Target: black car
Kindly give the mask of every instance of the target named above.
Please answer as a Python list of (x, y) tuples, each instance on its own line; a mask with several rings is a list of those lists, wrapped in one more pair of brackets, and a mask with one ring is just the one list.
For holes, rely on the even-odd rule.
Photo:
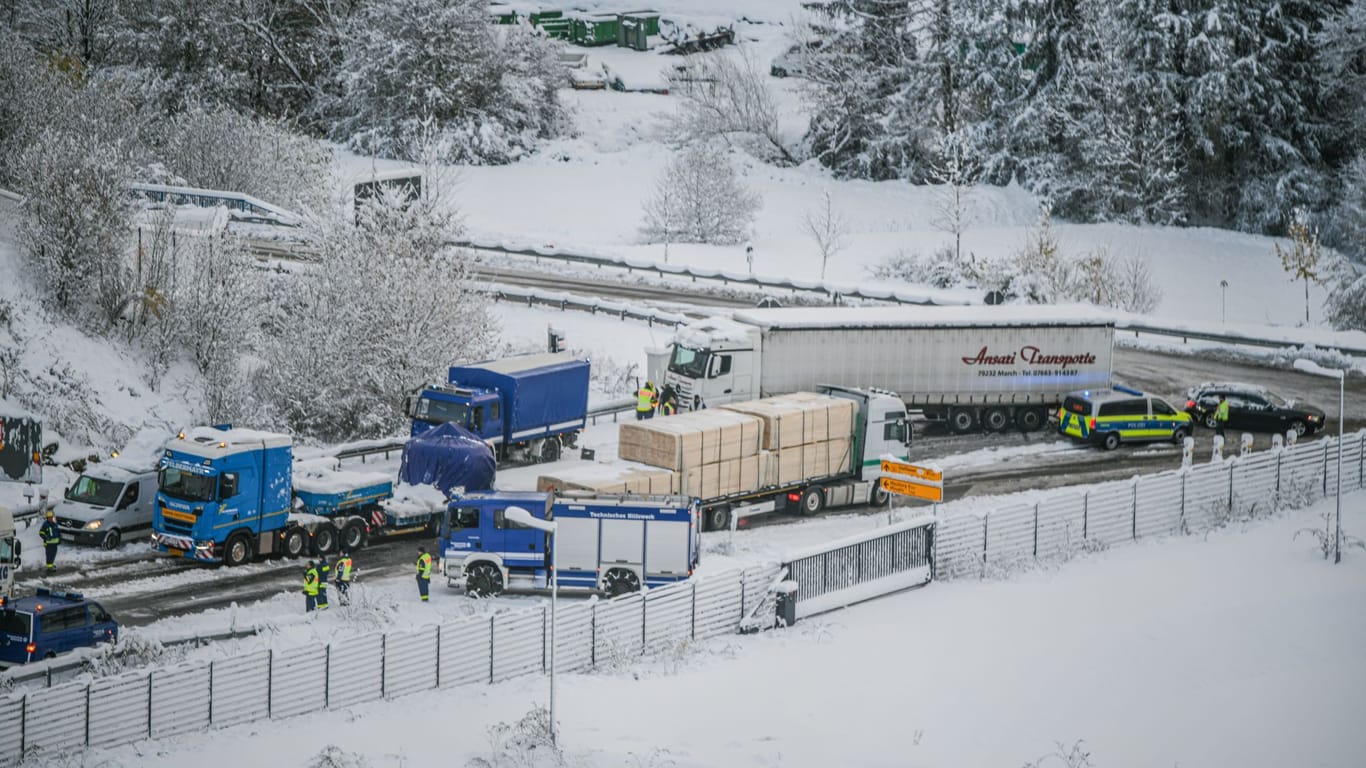
[(1292, 429), (1301, 436), (1313, 433), (1324, 426), (1325, 412), (1314, 406), (1285, 399), (1258, 385), (1225, 382), (1200, 384), (1188, 390), (1185, 409), (1195, 421), (1210, 429), (1218, 427), (1214, 417), (1221, 393), (1227, 397), (1229, 406), (1227, 428), (1247, 431), (1283, 433)]

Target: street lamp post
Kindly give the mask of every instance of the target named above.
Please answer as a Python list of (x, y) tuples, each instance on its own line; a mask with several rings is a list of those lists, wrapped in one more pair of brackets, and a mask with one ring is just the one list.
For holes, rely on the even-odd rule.
[(505, 509), (505, 518), (522, 525), (548, 533), (550, 537), (547, 547), (550, 551), (551, 601), (549, 665), (550, 669), (549, 710), (549, 736), (553, 746), (557, 741), (557, 728), (555, 715), (556, 673), (556, 628), (558, 585), (558, 570), (556, 566), (555, 545), (556, 522), (537, 518), (524, 508), (513, 506)]
[(1220, 283), (1221, 291), (1221, 323), (1226, 323), (1226, 290), (1229, 284), (1226, 279), (1221, 279)]
[(1342, 452), (1344, 435), (1345, 393), (1345, 370), (1322, 367), (1310, 360), (1298, 359), (1293, 362), (1296, 369), (1309, 374), (1332, 378), (1339, 380), (1339, 431), (1337, 449), (1337, 477), (1334, 543), (1334, 564), (1341, 563), (1341, 507), (1342, 485)]

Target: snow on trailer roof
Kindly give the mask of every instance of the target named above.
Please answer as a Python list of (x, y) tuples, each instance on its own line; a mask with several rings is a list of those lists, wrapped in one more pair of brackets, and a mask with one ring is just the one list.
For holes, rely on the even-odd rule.
[(749, 327), (723, 317), (711, 317), (678, 327), (675, 333), (675, 341), (686, 347), (702, 348), (718, 341), (740, 344), (749, 343)]
[(571, 352), (558, 352), (556, 353), (540, 353), (516, 356), (486, 361), (464, 366), (454, 366), (458, 368), (477, 368), (498, 373), (510, 374), (551, 367), (579, 361)]
[(935, 307), (913, 306), (878, 307), (802, 307), (746, 310), (733, 313), (734, 320), (769, 328), (941, 327), (968, 326), (1115, 326), (1114, 316), (1087, 305), (1009, 305), (1005, 306), (943, 306)]

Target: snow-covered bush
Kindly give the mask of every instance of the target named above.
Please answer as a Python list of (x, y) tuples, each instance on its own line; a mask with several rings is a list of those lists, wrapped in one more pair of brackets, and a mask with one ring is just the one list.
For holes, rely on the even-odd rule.
[(547, 709), (537, 706), (515, 723), (499, 722), (490, 727), (487, 734), (490, 747), (489, 758), (476, 757), (466, 763), (466, 768), (564, 768), (578, 763), (568, 761), (567, 757), (550, 738), (550, 715)]
[(293, 131), (284, 123), (251, 117), (232, 110), (196, 104), (162, 124), (152, 137), (153, 148), (172, 184), (245, 193), (288, 209), (299, 211), (319, 207), (331, 193), (331, 154), (316, 141)]
[(329, 106), (331, 137), (359, 152), (416, 161), (424, 147), (434, 144), (443, 148), (441, 160), (453, 163), (507, 163), (527, 153), (538, 140), (556, 135), (565, 129), (564, 113), (556, 92), (565, 80), (551, 42), (527, 27), (490, 25), (484, 0), (399, 0), (364, 5), (345, 29), (345, 53), (337, 77), (339, 95)]
[(317, 269), (300, 275), (272, 276), (274, 299), (266, 322), (263, 352), (267, 364), (258, 381), (276, 422), (298, 434), (333, 440), (389, 435), (398, 429), (404, 417), (401, 408), (404, 393), (423, 383), (442, 378), (451, 364), (485, 357), (497, 333), (486, 298), (470, 289), (466, 254), (444, 245), (459, 229), (455, 215), (434, 198), (407, 204), (398, 196), (385, 195), (368, 201), (357, 210), (354, 223), (341, 213), (318, 217), (308, 225), (320, 262)]
[(742, 49), (739, 58), (722, 53), (693, 55), (685, 58), (682, 64), (668, 69), (667, 74), (671, 93), (676, 93), (683, 98), (682, 108), (669, 124), (668, 135), (679, 146), (694, 143), (723, 143), (739, 147), (759, 158), (791, 165), (800, 161), (786, 145), (779, 130), (778, 110), (764, 75), (747, 49)]
[(101, 140), (99, 132), (82, 130), (91, 120), (82, 120), (79, 124), (45, 129), (24, 149), (15, 164), (17, 183), (24, 196), (17, 235), (22, 249), (46, 286), (51, 300), (60, 311), (74, 317), (86, 309), (96, 310), (107, 324), (113, 324), (130, 300), (131, 279), (127, 260), (134, 205), (128, 192), (131, 170), (124, 148)]
[(328, 745), (315, 755), (307, 764), (307, 768), (369, 768), (370, 763), (363, 754), (348, 752), (334, 745)]
[(761, 198), (742, 184), (725, 153), (705, 145), (691, 145), (674, 158), (656, 183), (655, 194), (644, 204), (644, 225), (640, 233), (650, 242), (676, 242), (734, 244), (744, 240), (761, 204)]
[(0, 300), (0, 399), (8, 398), (15, 390), (20, 372), (20, 365), (27, 343), (18, 309), (10, 301)]

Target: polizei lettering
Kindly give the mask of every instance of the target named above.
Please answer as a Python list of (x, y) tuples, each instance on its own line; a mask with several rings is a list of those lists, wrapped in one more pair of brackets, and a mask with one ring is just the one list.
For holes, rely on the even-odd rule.
[(1000, 354), (990, 354), (989, 348), (984, 346), (975, 356), (961, 358), (964, 364), (971, 366), (976, 365), (1015, 365), (1017, 361), (1030, 366), (1056, 366), (1064, 370), (1070, 367), (1095, 364), (1096, 359), (1094, 354), (1087, 352), (1072, 354), (1059, 354), (1045, 353), (1036, 346), (1026, 345), (1020, 349), (1018, 353)]

